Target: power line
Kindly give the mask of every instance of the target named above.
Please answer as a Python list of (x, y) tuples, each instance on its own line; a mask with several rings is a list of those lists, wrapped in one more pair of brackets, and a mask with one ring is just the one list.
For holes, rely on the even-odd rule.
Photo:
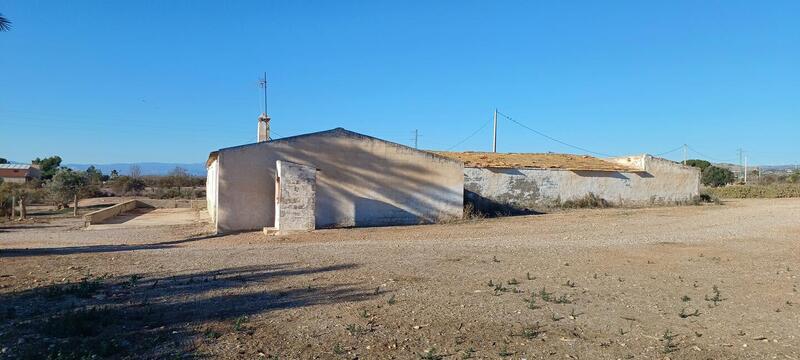
[(446, 149), (446, 151), (452, 150), (470, 139), (480, 132), (482, 130), (490, 123), (491, 123), (491, 120), (489, 120), (468, 136), (460, 141), (454, 145)]
[(537, 134), (550, 140), (569, 147), (585, 152), (606, 157), (613, 157), (613, 155), (592, 151), (585, 148), (570, 144), (552, 137), (521, 123), (518, 121), (503, 113), (498, 111), (497, 113), (507, 119), (526, 129), (531, 131)]
[(673, 153), (680, 150), (684, 148), (684, 145), (682, 145), (676, 148), (662, 153), (652, 155), (658, 157), (663, 156), (668, 154)]
[(730, 162), (735, 160), (729, 159), (721, 159), (713, 157), (706, 155), (687, 145), (688, 150), (689, 149), (698, 155), (709, 159), (712, 160), (720, 162)]

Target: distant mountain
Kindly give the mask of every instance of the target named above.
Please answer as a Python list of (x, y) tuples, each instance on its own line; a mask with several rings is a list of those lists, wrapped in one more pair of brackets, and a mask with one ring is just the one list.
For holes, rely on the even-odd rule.
[(180, 167), (186, 170), (189, 174), (197, 176), (206, 176), (206, 169), (204, 163), (167, 163), (144, 162), (140, 163), (126, 163), (104, 164), (65, 164), (63, 165), (74, 170), (86, 170), (89, 166), (93, 165), (104, 174), (110, 174), (112, 170), (116, 170), (121, 175), (128, 175), (131, 165), (138, 165), (142, 175), (165, 175), (176, 167)]

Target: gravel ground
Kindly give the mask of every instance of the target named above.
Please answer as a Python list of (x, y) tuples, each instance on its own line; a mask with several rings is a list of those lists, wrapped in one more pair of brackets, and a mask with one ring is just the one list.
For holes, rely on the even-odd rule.
[[(268, 237), (256, 232), (212, 237), (206, 224), (131, 229), (81, 230), (75, 220), (54, 218), (45, 223), (0, 227), (0, 357), (31, 358), (61, 351), (64, 357), (90, 354), (128, 358), (157, 358), (173, 355), (216, 358), (367, 359), (460, 358), (685, 359), (800, 359), (800, 199), (732, 200), (721, 206), (586, 210), (428, 226), (326, 230), (284, 237)], [(101, 308), (104, 313), (76, 313), (74, 309)]]

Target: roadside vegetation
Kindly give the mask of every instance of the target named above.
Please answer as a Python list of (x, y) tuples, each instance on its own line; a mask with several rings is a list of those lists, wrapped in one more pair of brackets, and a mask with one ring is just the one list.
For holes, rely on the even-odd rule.
[(698, 167), (702, 170), (701, 182), (706, 188), (703, 195), (713, 198), (785, 198), (800, 197), (800, 171), (796, 170), (790, 173), (775, 173), (763, 174), (756, 170), (748, 171), (746, 185), (741, 178), (737, 179), (733, 172), (727, 169), (715, 166), (707, 161), (694, 159), (687, 161), (687, 165)]
[[(63, 166), (61, 157), (53, 156), (45, 158), (35, 158), (31, 163), (39, 167), (41, 175), (39, 179), (34, 179), (24, 183), (3, 182), (0, 178), (0, 220), (27, 220), (29, 205), (41, 205), (52, 206), (55, 211), (61, 213), (71, 209), (72, 216), (79, 216), (78, 204), (81, 199), (99, 197), (122, 196), (140, 196), (158, 199), (201, 199), (205, 197), (205, 178), (191, 175), (184, 169), (177, 167), (164, 176), (142, 175), (138, 166), (131, 166), (127, 175), (121, 175), (115, 170), (107, 175), (92, 165), (85, 171), (76, 171)], [(6, 160), (0, 158), (0, 164)]]

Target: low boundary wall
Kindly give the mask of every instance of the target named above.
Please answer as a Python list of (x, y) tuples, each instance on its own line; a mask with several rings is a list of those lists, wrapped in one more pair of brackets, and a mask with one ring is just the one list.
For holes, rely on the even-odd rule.
[(132, 199), (84, 215), (85, 226), (101, 223), (106, 220), (137, 208), (190, 208), (198, 210), (204, 209), (206, 205), (206, 200), (191, 200), (169, 199), (164, 200), (156, 199)]
[(84, 221), (86, 226), (93, 224), (101, 223), (103, 221), (116, 216), (125, 212), (131, 211), (138, 207), (138, 200), (130, 200), (112, 206), (89, 213), (84, 215)]

